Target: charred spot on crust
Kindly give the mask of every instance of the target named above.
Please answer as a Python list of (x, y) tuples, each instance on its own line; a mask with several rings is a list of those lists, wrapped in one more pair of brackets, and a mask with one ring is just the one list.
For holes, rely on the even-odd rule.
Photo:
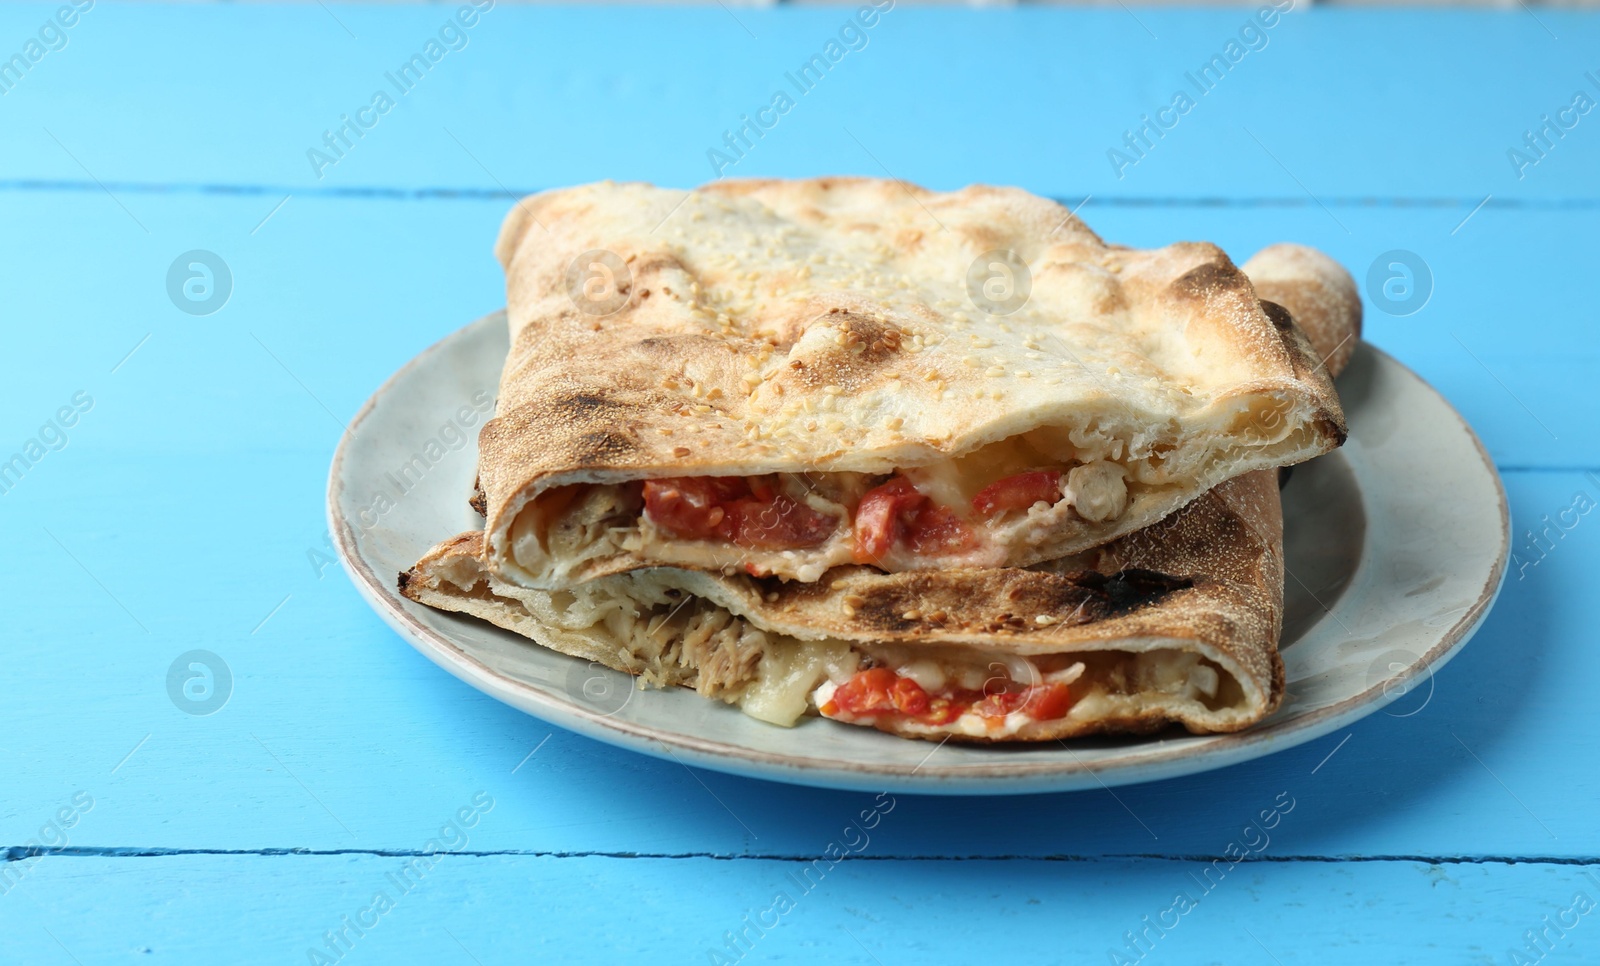
[(753, 592), (771, 604), (775, 604), (784, 609), (792, 609), (827, 600), (835, 594), (834, 581), (826, 578), (813, 582), (792, 581), (776, 576), (757, 577), (745, 576), (743, 580), (747, 581)]
[(468, 501), (470, 507), (479, 515), (485, 517), (487, 516), (487, 507), (486, 496), (480, 487)]
[(827, 581), (801, 585), (774, 578), (754, 579), (750, 582), (758, 595), (781, 609), (792, 609), (836, 598), (852, 627), (888, 635), (917, 631), (980, 630), (989, 633), (1025, 634), (1055, 625), (1081, 625), (1117, 617), (1155, 603), (1170, 593), (1195, 587), (1194, 579), (1140, 568), (1125, 568), (1109, 575), (1095, 571), (1078, 571), (1062, 575), (1025, 572), (995, 589), (1001, 591), (975, 607), (965, 595), (955, 595), (941, 575), (916, 572), (898, 574), (893, 581), (854, 584), (852, 593), (836, 594), (840, 588)]
[(607, 411), (621, 408), (619, 404), (601, 391), (578, 391), (555, 399), (551, 405), (553, 411), (570, 418), (593, 418)]
[(408, 586), (414, 575), (414, 571), (403, 571), (398, 573), (397, 588), (401, 594), (405, 594)]
[(1121, 614), (1147, 605), (1177, 590), (1193, 588), (1193, 579), (1141, 568), (1127, 568), (1110, 575), (1095, 573), (1084, 580), (1085, 585), (1105, 595), (1114, 614)]
[(646, 336), (626, 346), (642, 368), (635, 372), (625, 372), (625, 382), (635, 384), (665, 377), (687, 379), (687, 368), (720, 358), (732, 362), (739, 362), (758, 347), (762, 340), (715, 337), (695, 332), (679, 332), (670, 334)]
[(573, 455), (579, 466), (608, 464), (619, 460), (636, 449), (637, 445), (633, 439), (619, 432), (608, 430), (601, 430), (581, 434), (573, 441)]
[(1220, 260), (1206, 263), (1192, 269), (1172, 282), (1169, 288), (1177, 295), (1196, 298), (1204, 297), (1217, 292), (1235, 289), (1245, 277), (1225, 256), (1218, 255)]
[(1140, 568), (1125, 568), (1109, 575), (1094, 571), (1078, 571), (1056, 577), (1040, 584), (1026, 584), (1015, 587), (1009, 596), (1020, 610), (1053, 618), (1052, 624), (1080, 625), (1117, 617), (1157, 602), (1171, 592), (1194, 587), (1194, 580)]
[(1341, 420), (1334, 419), (1330, 414), (1318, 420), (1318, 428), (1324, 435), (1334, 440), (1334, 447), (1342, 446), (1348, 439), (1348, 425)]
[(1294, 324), (1291, 313), (1284, 307), (1274, 302), (1266, 300), (1260, 300), (1261, 307), (1268, 318), (1273, 324), (1280, 334), (1286, 334), (1294, 329)]
[(856, 623), (873, 630), (891, 633), (902, 632), (924, 626), (920, 616), (907, 617), (908, 614), (920, 615), (911, 601), (920, 598), (914, 587), (895, 588), (899, 593), (876, 594), (862, 598), (860, 602), (853, 604)]

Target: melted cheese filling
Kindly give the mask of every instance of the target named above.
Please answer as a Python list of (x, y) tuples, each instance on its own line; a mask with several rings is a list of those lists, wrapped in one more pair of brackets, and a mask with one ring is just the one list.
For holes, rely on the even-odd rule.
[[(1129, 460), (1124, 442), (1087, 431), (1047, 428), (992, 443), (966, 455), (899, 469), (918, 491), (940, 506), (956, 510), (975, 538), (973, 550), (935, 555), (916, 552), (900, 543), (883, 555), (879, 565), (890, 571), (949, 566), (1005, 566), (1012, 546), (1038, 546), (1061, 528), (1114, 522), (1128, 509), (1136, 491), (1156, 485), (1150, 460)], [(748, 548), (717, 539), (688, 539), (664, 531), (643, 511), (636, 484), (576, 485), (547, 491), (519, 515), (511, 529), (512, 557), (519, 567), (550, 580), (572, 579), (586, 562), (631, 553), (655, 563), (813, 582), (829, 568), (854, 562), (853, 517), (861, 497), (887, 475), (840, 473), (779, 474), (781, 490), (821, 513), (839, 519), (838, 529), (818, 546), (789, 549)], [(1025, 510), (1003, 511), (986, 519), (972, 511), (972, 498), (993, 482), (1047, 467), (1063, 471), (1061, 491), (1055, 501), (1039, 501)]]

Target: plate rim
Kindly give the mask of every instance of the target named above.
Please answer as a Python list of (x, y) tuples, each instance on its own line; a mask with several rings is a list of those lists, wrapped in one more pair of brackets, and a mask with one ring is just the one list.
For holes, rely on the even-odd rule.
[(1185, 747), (1159, 751), (1126, 767), (1098, 768), (1081, 760), (926, 766), (943, 741), (933, 745), (927, 758), (913, 768), (899, 763), (873, 764), (767, 751), (662, 729), (656, 725), (620, 720), (500, 674), (407, 611), (397, 593), (362, 559), (351, 522), (338, 510), (343, 495), (345, 458), (360, 426), (400, 379), (473, 329), (504, 317), (504, 308), (485, 315), (437, 340), (392, 373), (366, 400), (341, 435), (329, 468), (326, 513), (341, 564), (363, 598), (392, 629), (429, 660), (479, 691), (546, 722), (627, 749), (727, 773), (811, 786), (931, 794), (1024, 794), (1143, 783), (1211, 771), (1310, 742), (1385, 707), (1407, 692), (1391, 688), (1442, 668), (1480, 628), (1502, 590), (1509, 568), (1511, 537), (1509, 507), (1503, 480), (1477, 433), (1442, 393), (1398, 359), (1363, 339), (1362, 346), (1393, 365), (1436, 398), (1470, 440), (1494, 487), (1500, 520), (1500, 547), (1494, 564), (1475, 602), (1398, 678), (1384, 680), (1338, 702), (1279, 722), (1278, 727), (1257, 727), (1217, 737), (1230, 743), (1198, 753)]

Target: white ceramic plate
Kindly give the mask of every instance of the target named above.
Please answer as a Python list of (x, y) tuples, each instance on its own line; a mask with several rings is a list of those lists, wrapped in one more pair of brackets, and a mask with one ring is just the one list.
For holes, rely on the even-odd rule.
[(1029, 793), (1141, 782), (1219, 768), (1317, 739), (1410, 693), (1405, 707), (1427, 700), (1433, 670), (1452, 656), (1480, 625), (1502, 585), (1509, 548), (1509, 520), (1500, 480), (1473, 433), (1434, 389), (1392, 358), (1363, 343), (1339, 383), (1351, 434), (1342, 450), (1296, 468), (1284, 494), (1288, 570), (1283, 646), (1289, 697), (1272, 717), (1240, 734), (1091, 740), (1013, 747), (936, 746), (815, 718), (788, 729), (765, 724), (685, 689), (636, 691), (627, 676), (557, 653), (481, 621), (424, 607), (398, 596), (396, 577), (438, 540), (482, 524), (466, 503), (475, 475), (475, 441), (508, 348), (504, 314), (495, 313), (453, 334), (411, 361), (378, 390), (353, 421), (333, 460), (328, 498), (331, 526), (345, 566), (362, 594), (397, 632), (438, 665), (489, 695), (562, 727), (633, 750), (737, 774), (830, 787), (920, 793)]

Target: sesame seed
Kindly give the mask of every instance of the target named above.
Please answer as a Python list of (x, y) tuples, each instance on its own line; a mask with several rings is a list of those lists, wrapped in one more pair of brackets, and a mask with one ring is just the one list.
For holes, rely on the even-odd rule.
[(1043, 614), (1035, 616), (1035, 624), (1042, 626), (1049, 626), (1057, 623), (1058, 619), (1054, 616)]
[(679, 457), (686, 457), (691, 454), (691, 450), (687, 447), (675, 447), (673, 451), (674, 456)]

